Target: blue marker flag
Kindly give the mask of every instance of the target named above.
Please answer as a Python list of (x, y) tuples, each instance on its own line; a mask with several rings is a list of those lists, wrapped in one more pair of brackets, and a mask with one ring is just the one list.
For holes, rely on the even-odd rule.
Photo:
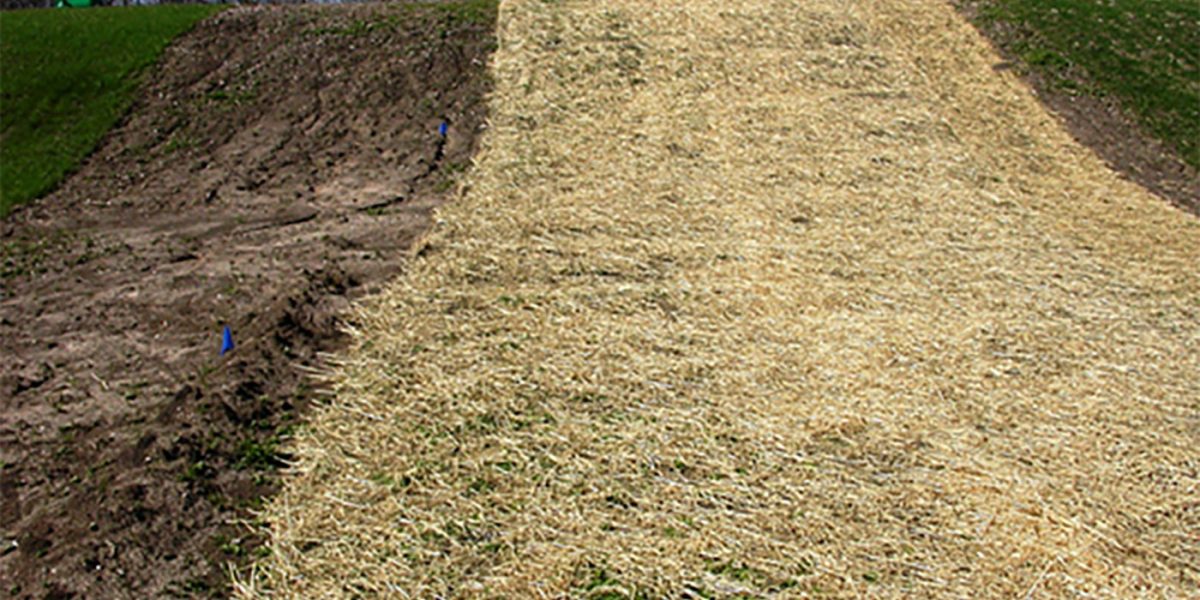
[(448, 123), (444, 121), (439, 125), (439, 134), (443, 137), (445, 137), (448, 131)]
[(234, 344), (230, 328), (226, 325), (223, 332), (222, 343), (220, 351), (220, 355), (224, 355), (228, 352), (234, 350)]

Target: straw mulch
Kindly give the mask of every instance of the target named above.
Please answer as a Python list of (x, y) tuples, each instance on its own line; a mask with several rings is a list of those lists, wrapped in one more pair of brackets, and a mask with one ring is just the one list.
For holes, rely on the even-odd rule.
[(1071, 139), (948, 4), (931, 0), (704, 0), (573, 2), (518, 0), (502, 5), (490, 131), (460, 200), (446, 209), (405, 275), (356, 314), (355, 342), (331, 375), (337, 392), (294, 441), (295, 475), (265, 513), (275, 551), (241, 592), (289, 597), (802, 597), (806, 596), (1181, 597), (1200, 593), (1200, 222), (1120, 179)]

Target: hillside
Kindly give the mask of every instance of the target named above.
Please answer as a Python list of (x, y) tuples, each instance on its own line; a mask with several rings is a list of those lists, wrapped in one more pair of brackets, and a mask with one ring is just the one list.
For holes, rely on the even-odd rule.
[(47, 193), (70, 173), (127, 111), (134, 98), (142, 73), (156, 62), (163, 48), (174, 38), (220, 8), (206, 5), (180, 5), (149, 8), (61, 11), (29, 10), (0, 13), (0, 105), (0, 218), (14, 206)]
[[(495, 4), (485, 1), (430, 4), (232, 8), (204, 21), (166, 49), (159, 64), (147, 72), (129, 113), (55, 193), (19, 207), (0, 223), (0, 458), (0, 595), (17, 598), (135, 598), (228, 595), (228, 563), (243, 564), (263, 550), (244, 522), (276, 486), (278, 469), (286, 460), (279, 447), (321, 389), (310, 373), (344, 343), (342, 312), (350, 301), (401, 271), (412, 242), (428, 226), (430, 209), (454, 195), (484, 122), (485, 64), (492, 48)], [(235, 350), (220, 356), (223, 327), (231, 329)]]
[(1200, 591), (1196, 401), (1200, 396), (1200, 221), (1116, 174), (1070, 136), (972, 26), (946, 2), (900, 0), (781, 2), (710, 0), (579, 2), (512, 0), (501, 6), (489, 129), (462, 199), (443, 208), (411, 268), (354, 314), (357, 327), (332, 376), (335, 394), (288, 446), (298, 459), (292, 476), (264, 513), (273, 551), (242, 590), (246, 597), (724, 598), (767, 597), (1189, 597)]

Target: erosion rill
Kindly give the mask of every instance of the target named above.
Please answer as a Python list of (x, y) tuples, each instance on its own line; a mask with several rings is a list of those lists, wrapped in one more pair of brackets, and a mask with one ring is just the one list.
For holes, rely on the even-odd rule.
[(272, 553), (241, 589), (244, 596), (533, 597), (928, 596), (1185, 596), (1198, 593), (1196, 399), (1200, 397), (1200, 222), (1117, 176), (1066, 134), (948, 3), (933, 0), (566, 2), (515, 0), (502, 5), (489, 127), (463, 199), (443, 208), (418, 257), (397, 281), (355, 311), (353, 340), (331, 377), (335, 393), (291, 443), (296, 472), (266, 509)]

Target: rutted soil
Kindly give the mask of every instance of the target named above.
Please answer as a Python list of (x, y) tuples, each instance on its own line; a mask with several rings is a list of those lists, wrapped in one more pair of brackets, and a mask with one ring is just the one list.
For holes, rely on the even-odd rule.
[[(238, 564), (260, 552), (260, 543), (238, 522), (277, 487), (277, 468), (287, 459), (275, 447), (319, 392), (310, 376), (324, 353), (342, 345), (341, 317), (349, 302), (397, 273), (415, 238), (426, 229), (431, 210), (456, 192), (456, 176), (468, 165), (484, 123), (485, 63), (493, 47), (494, 5), (479, 2), (453, 6), (403, 5), (243, 8), (222, 12), (170, 47), (128, 118), (55, 194), (16, 211), (0, 225), (0, 490), (0, 595), (27, 598), (187, 596), (224, 593), (229, 561)], [(221, 330), (230, 326), (236, 348), (220, 357)]]

